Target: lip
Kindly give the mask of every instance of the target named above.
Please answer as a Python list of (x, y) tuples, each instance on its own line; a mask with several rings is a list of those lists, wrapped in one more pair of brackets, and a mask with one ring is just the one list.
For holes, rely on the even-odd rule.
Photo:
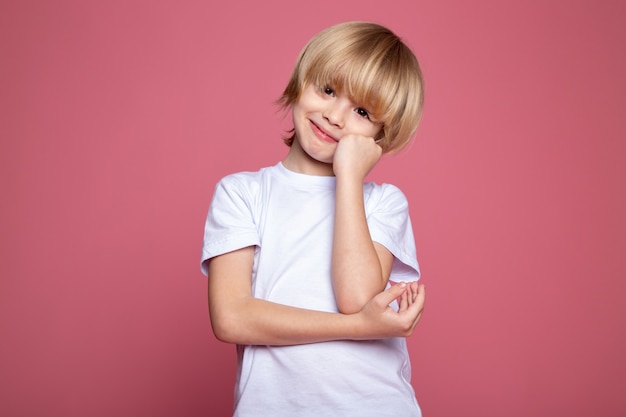
[(336, 143), (339, 141), (336, 139), (321, 128), (314, 122), (310, 120), (309, 121), (312, 129), (316, 136), (320, 139), (326, 142), (332, 143)]

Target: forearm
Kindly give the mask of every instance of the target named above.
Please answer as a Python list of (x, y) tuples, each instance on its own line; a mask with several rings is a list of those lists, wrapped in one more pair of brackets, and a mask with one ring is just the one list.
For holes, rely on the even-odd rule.
[(251, 297), (247, 297), (229, 306), (216, 306), (210, 309), (212, 327), (217, 338), (228, 343), (259, 345), (295, 345), (343, 339), (362, 339), (367, 335), (357, 315), (346, 315), (342, 314), (309, 310), (279, 304)]
[(345, 313), (353, 313), (359, 311), (367, 301), (385, 288), (389, 274), (383, 273), (383, 269), (371, 238), (367, 223), (364, 206), (362, 181), (358, 178), (347, 177), (341, 178), (337, 177), (337, 182), (335, 216), (332, 259), (332, 277), (336, 300), (340, 310)]

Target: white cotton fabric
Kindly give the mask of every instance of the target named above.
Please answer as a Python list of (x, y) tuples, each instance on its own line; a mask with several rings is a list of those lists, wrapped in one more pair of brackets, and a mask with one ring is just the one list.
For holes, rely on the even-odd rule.
[[(291, 306), (330, 312), (337, 312), (331, 280), (331, 259), (335, 196), (335, 177), (313, 176), (291, 172), (280, 163), (256, 172), (243, 172), (225, 177), (217, 184), (206, 222), (202, 255), (202, 272), (207, 273), (205, 261), (215, 256), (248, 246), (255, 246), (252, 286), (253, 296)], [(411, 370), (405, 338), (391, 338), (371, 341), (338, 341), (283, 347), (261, 346), (238, 346), (238, 367), (234, 416), (311, 417), (329, 416), (362, 417), (387, 415), (397, 417), (419, 417), (421, 413), (410, 382)], [(405, 196), (394, 185), (366, 183), (364, 187), (365, 207), (369, 229), (373, 240), (385, 246), (395, 256), (391, 281), (413, 281), (419, 279), (419, 267), (416, 259), (414, 239)]]

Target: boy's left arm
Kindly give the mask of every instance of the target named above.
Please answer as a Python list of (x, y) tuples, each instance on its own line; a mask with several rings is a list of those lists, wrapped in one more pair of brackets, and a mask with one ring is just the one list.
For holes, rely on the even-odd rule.
[(358, 312), (374, 295), (383, 291), (387, 284), (393, 263), (393, 254), (383, 246), (372, 241), (367, 223), (364, 205), (363, 184), (365, 177), (379, 160), (383, 150), (370, 138), (359, 136), (347, 136), (340, 140), (334, 158), (333, 167), (337, 181), (334, 231), (332, 255), (332, 278), (336, 301), (340, 312), (348, 314)]

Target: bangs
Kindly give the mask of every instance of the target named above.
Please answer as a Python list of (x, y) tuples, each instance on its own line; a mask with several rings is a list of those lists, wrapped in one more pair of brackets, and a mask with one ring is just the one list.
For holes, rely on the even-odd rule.
[(318, 86), (328, 86), (340, 93), (345, 94), (358, 105), (364, 107), (376, 121), (383, 122), (389, 120), (405, 100), (400, 93), (400, 87), (407, 82), (397, 70), (398, 62), (392, 62), (395, 52), (381, 45), (373, 49), (370, 44), (365, 51), (357, 49), (338, 51), (326, 51), (318, 56), (306, 69), (306, 73), (301, 76), (304, 85), (312, 83)]

